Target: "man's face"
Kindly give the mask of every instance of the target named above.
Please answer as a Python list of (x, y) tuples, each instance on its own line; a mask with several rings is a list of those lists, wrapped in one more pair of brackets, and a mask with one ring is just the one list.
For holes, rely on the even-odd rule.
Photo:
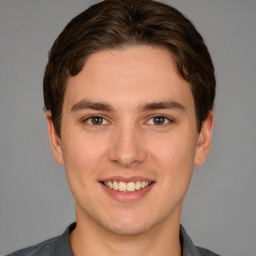
[[(93, 54), (88, 58), (82, 71), (76, 76), (69, 79), (64, 99), (61, 127), (61, 141), (54, 132), (51, 120), (48, 115), (50, 136), (55, 157), (58, 162), (65, 165), (67, 177), (70, 187), (76, 201), (77, 223), (92, 223), (95, 227), (119, 234), (139, 234), (160, 226), (165, 226), (171, 223), (179, 223), (183, 198), (188, 188), (191, 178), (194, 164), (201, 164), (206, 156), (205, 150), (202, 150), (202, 142), (198, 139), (201, 135), (197, 134), (194, 100), (188, 83), (179, 77), (174, 61), (170, 53), (166, 49), (142, 46), (116, 50), (106, 50)], [(209, 124), (202, 132), (206, 129), (206, 135), (210, 133), (212, 128)]]

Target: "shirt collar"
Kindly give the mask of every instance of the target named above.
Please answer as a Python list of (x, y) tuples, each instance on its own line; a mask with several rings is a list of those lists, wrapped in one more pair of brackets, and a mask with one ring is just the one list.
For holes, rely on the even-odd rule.
[(182, 225), (180, 225), (180, 240), (182, 248), (182, 255), (185, 256), (199, 256), (198, 250), (197, 249), (188, 235)]

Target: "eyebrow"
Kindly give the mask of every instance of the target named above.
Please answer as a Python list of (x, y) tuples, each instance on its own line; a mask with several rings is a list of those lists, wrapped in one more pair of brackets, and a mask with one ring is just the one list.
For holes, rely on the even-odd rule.
[(75, 111), (80, 110), (90, 109), (104, 111), (113, 111), (113, 108), (108, 104), (100, 102), (94, 102), (82, 100), (72, 106), (71, 111)]
[[(185, 107), (181, 104), (177, 102), (173, 101), (165, 101), (163, 102), (155, 102), (142, 104), (142, 105), (138, 107), (138, 112), (142, 112), (162, 109), (174, 109), (184, 111), (185, 109)], [(111, 112), (109, 111), (114, 111), (114, 108), (109, 104), (101, 102), (94, 102), (83, 100), (82, 100), (75, 104), (71, 107), (71, 111), (75, 111), (89, 109), (97, 110), (102, 111), (106, 111)]]
[(139, 107), (139, 111), (147, 111), (151, 110), (166, 109), (173, 109), (185, 111), (185, 107), (181, 104), (177, 102), (173, 101), (167, 101), (165, 102), (154, 102), (142, 105), (143, 106)]

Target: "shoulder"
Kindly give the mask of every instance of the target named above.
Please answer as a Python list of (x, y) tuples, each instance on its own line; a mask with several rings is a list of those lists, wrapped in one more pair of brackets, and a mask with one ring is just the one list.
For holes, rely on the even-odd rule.
[(70, 246), (69, 241), (69, 235), (71, 231), (75, 228), (75, 223), (72, 223), (66, 230), (62, 235), (52, 238), (38, 244), (19, 250), (7, 255), (8, 256), (47, 256), (45, 255), (59, 256), (63, 255), (68, 256), (73, 256)]
[(182, 225), (180, 225), (180, 239), (182, 246), (183, 256), (221, 256), (209, 250), (205, 249), (201, 247), (195, 246), (190, 238), (186, 232)]
[(58, 237), (54, 238), (52, 238), (50, 239), (33, 246), (28, 247), (17, 251), (7, 255), (8, 256), (20, 256), (27, 255), (25, 256), (36, 255), (51, 255), (52, 248), (56, 246), (53, 245), (58, 241)]
[(221, 256), (207, 249), (200, 247), (196, 246), (197, 252), (198, 250), (198, 255), (201, 256)]

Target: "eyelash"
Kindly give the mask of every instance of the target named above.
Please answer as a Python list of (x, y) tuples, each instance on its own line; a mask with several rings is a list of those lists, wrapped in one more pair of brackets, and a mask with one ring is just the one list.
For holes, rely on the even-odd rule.
[[(174, 120), (170, 119), (170, 118), (163, 115), (153, 115), (155, 116), (151, 116), (145, 124), (150, 125), (160, 126), (164, 126), (174, 122)], [(106, 120), (107, 119), (100, 115), (92, 115), (90, 116), (85, 118), (82, 122), (95, 127), (98, 126), (106, 125), (110, 124), (110, 122)], [(151, 119), (152, 121), (155, 118), (159, 118), (164, 119), (164, 123), (161, 124), (149, 123)], [(102, 118), (103, 122), (102, 124), (93, 124), (91, 119), (95, 117), (96, 118)], [(90, 119), (90, 123), (89, 121)]]
[[(106, 120), (107, 119), (100, 115), (92, 115), (88, 117), (87, 116), (84, 120), (83, 118), (83, 121), (81, 122), (86, 123), (92, 126), (100, 126), (109, 124), (110, 122)], [(102, 118), (103, 122), (106, 122), (106, 124), (102, 124), (98, 125), (92, 123), (92, 118), (95, 118), (93, 117), (98, 118)], [(90, 122), (88, 121), (91, 120)]]
[(163, 115), (153, 115), (155, 116), (151, 116), (150, 119), (145, 123), (149, 123), (149, 121), (154, 119), (155, 118), (162, 118), (164, 119), (164, 123), (162, 124), (149, 124), (151, 125), (160, 126), (164, 126), (174, 122), (174, 120), (170, 119), (170, 118)]

